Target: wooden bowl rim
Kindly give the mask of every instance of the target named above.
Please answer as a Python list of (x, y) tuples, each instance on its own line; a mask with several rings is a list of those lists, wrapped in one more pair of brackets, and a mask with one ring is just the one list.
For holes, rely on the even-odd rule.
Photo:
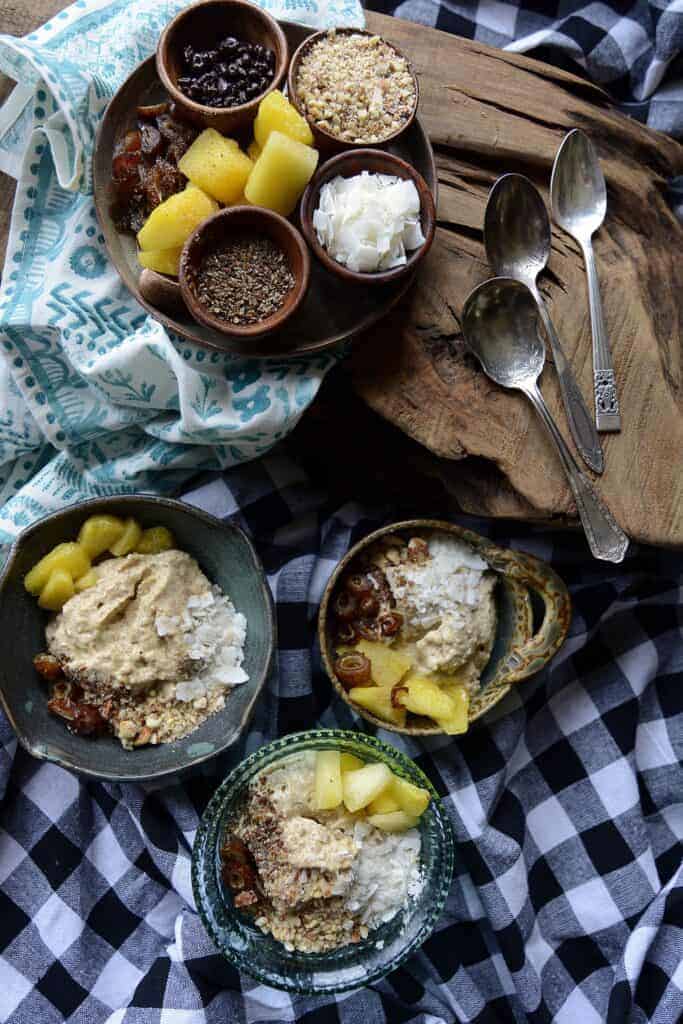
[[(286, 76), (289, 63), (289, 46), (285, 35), (278, 21), (264, 9), (246, 0), (200, 0), (179, 12), (165, 27), (160, 34), (156, 50), (156, 66), (158, 76), (163, 86), (172, 98), (180, 107), (185, 106), (199, 116), (206, 118), (208, 123), (216, 118), (234, 115), (236, 120), (257, 110), (259, 104), (267, 95), (279, 88)], [(174, 83), (167, 69), (170, 40), (180, 24), (195, 13), (198, 9), (212, 6), (245, 9), (262, 21), (272, 38), (278, 42), (275, 50), (276, 64), (273, 79), (267, 88), (255, 97), (243, 104), (227, 107), (212, 107), (201, 104), (187, 97)]]
[[(302, 235), (288, 220), (276, 212), (260, 207), (242, 205), (223, 208), (207, 218), (196, 228), (185, 242), (180, 256), (179, 278), (180, 290), (189, 312), (197, 320), (225, 335), (245, 338), (260, 337), (279, 329), (296, 311), (305, 297), (310, 282), (310, 253)], [(262, 221), (262, 233), (269, 234), (268, 225), (277, 224), (293, 241), (301, 256), (301, 271), (297, 274), (290, 264), (290, 270), (295, 277), (294, 298), (289, 307), (282, 307), (265, 320), (249, 325), (228, 325), (222, 320), (205, 311), (200, 302), (195, 298), (187, 274), (187, 268), (190, 262), (189, 254), (192, 247), (209, 227), (218, 221), (226, 222), (240, 217), (247, 221)]]
[(295, 80), (298, 68), (305, 51), (313, 46), (317, 41), (333, 32), (338, 35), (358, 34), (373, 37), (378, 34), (368, 30), (350, 27), (342, 27), (334, 29), (325, 29), (315, 32), (300, 43), (289, 62), (287, 77), (288, 97), (299, 113), (308, 123), (312, 131), (333, 146), (346, 151), (368, 146), (377, 147), (384, 146), (400, 136), (410, 125), (417, 115), (420, 95), (419, 81), (411, 62), (402, 50), (383, 36), (379, 37), (385, 44), (393, 49), (406, 63), (415, 87), (415, 98), (412, 111), (404, 123), (392, 133), (371, 143), (355, 143), (347, 141), (320, 127), (307, 116), (298, 98)]
[[(445, 520), (427, 519), (403, 520), (389, 524), (371, 532), (353, 545), (339, 561), (329, 578), (324, 590), (319, 609), (317, 630), (320, 653), (324, 668), (336, 692), (355, 713), (377, 727), (404, 735), (417, 736), (447, 735), (437, 726), (399, 726), (378, 717), (350, 700), (347, 692), (336, 677), (330, 655), (331, 649), (327, 639), (327, 616), (329, 603), (339, 580), (352, 560), (364, 549), (384, 535), (414, 530), (441, 530), (455, 534), (467, 543), (475, 545), (477, 550), (487, 552), (492, 556), (515, 556), (514, 550), (500, 547), (481, 534)], [(511, 579), (506, 579), (522, 602), (529, 636), (533, 627), (531, 600), (527, 589)], [(469, 724), (481, 717), (507, 695), (515, 683), (499, 684), (500, 691), (493, 702), (468, 719)]]
[[(369, 285), (382, 284), (393, 281), (413, 271), (428, 253), (434, 240), (436, 225), (436, 205), (432, 191), (424, 178), (410, 163), (394, 154), (375, 148), (356, 148), (331, 157), (316, 170), (300, 201), (300, 219), (302, 232), (307, 242), (321, 263), (330, 271), (350, 282)], [(343, 175), (343, 166), (352, 161), (370, 161), (380, 159), (393, 165), (396, 170), (396, 176), (415, 182), (420, 202), (421, 219), (426, 220), (425, 242), (409, 255), (405, 264), (385, 271), (367, 272), (354, 271), (333, 259), (319, 242), (313, 224), (313, 206), (323, 184), (330, 179), (335, 171)], [(392, 173), (387, 170), (377, 173)]]

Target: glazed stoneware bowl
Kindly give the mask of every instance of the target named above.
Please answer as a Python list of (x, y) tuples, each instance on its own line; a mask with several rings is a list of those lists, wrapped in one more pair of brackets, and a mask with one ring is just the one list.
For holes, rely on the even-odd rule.
[[(316, 994), (341, 992), (372, 983), (392, 971), (428, 938), (441, 914), (453, 877), (453, 841), (450, 823), (433, 786), (414, 762), (395, 748), (365, 734), (351, 731), (323, 729), (289, 735), (258, 750), (236, 767), (216, 791), (203, 816), (195, 840), (192, 858), (192, 879), (195, 902), (206, 929), (219, 951), (233, 964), (265, 984), (297, 993)], [(305, 954), (288, 950), (279, 942), (259, 930), (248, 916), (234, 907), (231, 892), (221, 879), (219, 853), (228, 820), (232, 816), (248, 784), (263, 769), (294, 753), (331, 748), (355, 755), (367, 762), (383, 762), (396, 774), (431, 792), (432, 800), (420, 820), (421, 862), (424, 880), (422, 891), (392, 920), (371, 932), (364, 941), (322, 954)]]
[[(571, 620), (571, 600), (565, 584), (547, 564), (526, 553), (500, 548), (481, 535), (446, 521), (416, 519), (394, 523), (370, 534), (349, 550), (339, 563), (328, 582), (320, 606), (318, 628), (320, 648), (325, 669), (337, 693), (358, 714), (377, 727), (409, 735), (441, 735), (442, 731), (430, 719), (411, 716), (411, 725), (400, 727), (381, 719), (352, 702), (334, 672), (331, 600), (339, 582), (359, 554), (384, 535), (425, 536), (434, 530), (443, 531), (468, 544), (487, 562), (499, 578), (494, 593), (497, 612), (497, 630), (490, 659), (482, 674), (480, 691), (469, 703), (469, 722), (473, 722), (489, 711), (506, 696), (514, 685), (541, 670), (557, 652), (565, 640)], [(534, 593), (543, 605), (544, 615), (538, 630), (534, 630), (533, 615), (530, 593)]]
[[(169, 23), (160, 36), (156, 54), (157, 71), (162, 84), (184, 118), (202, 127), (213, 128), (227, 135), (247, 128), (256, 117), (260, 101), (273, 90), (278, 89), (285, 78), (289, 56), (289, 50), (285, 34), (275, 19), (259, 7), (244, 0), (203, 0), (184, 9)], [(246, 103), (231, 107), (215, 108), (192, 101), (177, 86), (184, 46), (191, 44), (201, 49), (209, 49), (228, 34), (246, 42), (258, 43), (272, 50), (275, 56), (274, 78), (266, 89)]]
[[(412, 274), (427, 254), (433, 242), (436, 224), (436, 208), (433, 194), (424, 178), (408, 162), (393, 154), (377, 149), (364, 148), (352, 150), (332, 157), (317, 170), (303, 194), (300, 204), (300, 220), (303, 234), (316, 257), (327, 270), (350, 283), (366, 286), (378, 286)], [(324, 185), (338, 176), (345, 178), (354, 177), (364, 171), (388, 175), (413, 181), (419, 197), (421, 230), (425, 240), (420, 247), (408, 253), (406, 263), (388, 270), (369, 272), (354, 271), (333, 259), (320, 243), (312, 221), (318, 205), (320, 192)]]
[[(2, 636), (13, 638), (0, 661), (0, 698), (21, 744), (34, 756), (91, 777), (115, 781), (139, 781), (172, 777), (217, 755), (236, 741), (246, 726), (270, 670), (275, 644), (275, 628), (272, 601), (262, 567), (247, 535), (232, 523), (221, 521), (180, 501), (146, 496), (129, 496), (81, 502), (49, 516), (26, 529), (13, 544), (0, 579), (0, 629)], [(142, 526), (165, 525), (173, 531), (178, 547), (193, 556), (209, 580), (222, 588), (248, 620), (244, 667), (250, 678), (227, 696), (225, 707), (185, 738), (171, 743), (126, 750), (111, 736), (94, 739), (69, 733), (63, 721), (47, 711), (47, 689), (31, 663), (34, 656), (45, 649), (44, 633), (49, 614), (39, 608), (36, 600), (23, 586), (24, 576), (32, 566), (58, 542), (75, 539), (81, 525), (90, 515), (104, 513), (137, 518)]]

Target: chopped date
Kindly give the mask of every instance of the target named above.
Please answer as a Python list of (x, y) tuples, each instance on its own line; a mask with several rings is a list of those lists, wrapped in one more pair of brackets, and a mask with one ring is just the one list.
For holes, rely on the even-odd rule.
[(33, 662), (36, 671), (45, 679), (51, 682), (62, 679), (63, 675), (61, 664), (55, 656), (47, 653), (40, 653), (34, 657)]
[(71, 683), (58, 683), (54, 688), (50, 699), (47, 705), (49, 711), (64, 720), (69, 730), (77, 735), (90, 736), (99, 736), (108, 731), (108, 724), (95, 706), (81, 701), (82, 691)]
[(223, 844), (221, 851), (221, 860), (222, 864), (221, 873), (224, 882), (234, 893), (251, 892), (256, 888), (257, 876), (253, 860), (245, 843), (237, 837), (232, 837)]

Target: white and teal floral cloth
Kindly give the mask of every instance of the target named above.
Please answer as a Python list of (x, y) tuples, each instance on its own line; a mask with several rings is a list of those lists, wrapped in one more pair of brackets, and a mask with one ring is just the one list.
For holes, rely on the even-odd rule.
[[(93, 205), (90, 157), (99, 120), (110, 97), (135, 66), (154, 51), (160, 30), (186, 3), (182, 0), (80, 0), (23, 40), (0, 35), (0, 69), (19, 83), (0, 113), (0, 169), (17, 178), (18, 184), (0, 293), (0, 544), (46, 512), (84, 497), (129, 491), (168, 492), (197, 470), (219, 469), (260, 456), (291, 430), (314, 396), (334, 356), (288, 359), (243, 359), (206, 350), (169, 333), (136, 303), (109, 262)], [(363, 25), (360, 0), (262, 0), (262, 5), (277, 17), (321, 28), (340, 24)]]

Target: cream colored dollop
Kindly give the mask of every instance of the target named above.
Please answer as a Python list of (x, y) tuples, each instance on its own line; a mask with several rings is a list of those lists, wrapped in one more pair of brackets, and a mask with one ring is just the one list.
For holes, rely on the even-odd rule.
[(192, 557), (178, 549), (152, 555), (136, 554), (106, 560), (96, 567), (98, 580), (95, 585), (70, 599), (47, 626), (46, 633), (49, 651), (59, 658), (69, 676), (87, 680), (90, 686), (139, 692), (158, 684), (173, 683), (187, 674), (189, 666), (188, 648), (181, 634), (160, 636), (155, 624), (157, 616), (182, 617), (190, 597), (211, 592), (211, 584)]
[(496, 610), (493, 592), (496, 577), (489, 575), (481, 578), (479, 602), (475, 605), (462, 604), (458, 609), (447, 612), (436, 627), (429, 629), (415, 645), (416, 666), (422, 672), (453, 674), (471, 662), (477, 678), (489, 657), (496, 627)]

